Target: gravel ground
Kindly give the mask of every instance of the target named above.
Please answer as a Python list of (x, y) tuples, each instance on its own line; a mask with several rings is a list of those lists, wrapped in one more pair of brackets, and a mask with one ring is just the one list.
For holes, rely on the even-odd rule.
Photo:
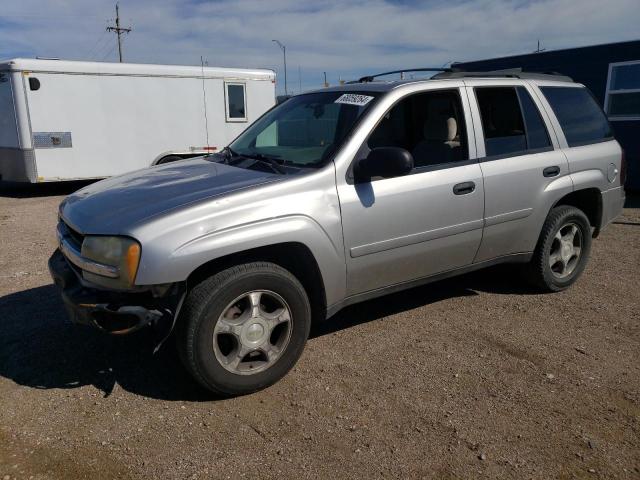
[(115, 339), (69, 323), (46, 269), (46, 261), (53, 249), (57, 204), (78, 184), (21, 189), (0, 185), (0, 478), (246, 478), (640, 478), (640, 201), (633, 199), (631, 207), (594, 242), (591, 261), (579, 283), (565, 293), (539, 295), (521, 283), (514, 268), (498, 267), (389, 296), (349, 308), (315, 330), (297, 367), (279, 383), (257, 395), (216, 401), (189, 379), (169, 346), (153, 357), (147, 335)]

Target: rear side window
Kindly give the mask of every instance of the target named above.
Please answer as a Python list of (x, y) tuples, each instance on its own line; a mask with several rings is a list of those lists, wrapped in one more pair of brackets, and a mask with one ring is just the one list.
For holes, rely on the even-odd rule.
[(599, 142), (613, 138), (609, 122), (589, 91), (585, 88), (569, 87), (540, 87), (552, 108), (561, 126), (569, 146), (572, 147)]
[(551, 146), (551, 144), (546, 127), (538, 109), (525, 87), (517, 87), (517, 91), (523, 113), (526, 129), (527, 146), (529, 150), (543, 149)]
[(530, 151), (550, 148), (550, 142), (546, 127), (535, 104), (524, 87), (478, 87), (475, 91), (480, 111), (485, 141), (486, 156), (497, 156), (525, 154)]

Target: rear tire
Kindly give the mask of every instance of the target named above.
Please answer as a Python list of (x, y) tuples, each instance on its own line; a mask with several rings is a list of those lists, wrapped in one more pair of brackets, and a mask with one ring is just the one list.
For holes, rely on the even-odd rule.
[(307, 294), (297, 278), (288, 271), (272, 263), (264, 262), (255, 262), (232, 267), (215, 274), (196, 286), (187, 296), (181, 313), (180, 326), (177, 337), (180, 356), (187, 369), (197, 381), (209, 390), (219, 395), (230, 396), (247, 394), (268, 387), (283, 377), (295, 364), (301, 355), (308, 337), (311, 324), (311, 310)]
[(592, 237), (589, 220), (581, 210), (571, 206), (562, 205), (552, 209), (544, 223), (534, 254), (527, 268), (528, 279), (535, 286), (545, 291), (556, 292), (569, 288), (583, 272), (589, 257)]

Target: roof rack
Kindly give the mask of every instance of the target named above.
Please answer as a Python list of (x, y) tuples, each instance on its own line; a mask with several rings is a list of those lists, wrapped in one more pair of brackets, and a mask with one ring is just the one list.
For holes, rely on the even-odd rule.
[(432, 79), (476, 78), (494, 78), (498, 77), (509, 78), (548, 80), (552, 80), (569, 82), (573, 82), (572, 78), (553, 71), (537, 72), (527, 72), (520, 68), (489, 71), (463, 71), (454, 67), (433, 76)]
[(350, 83), (367, 83), (371, 82), (376, 78), (382, 76), (399, 73), (401, 74), (407, 72), (439, 72), (443, 73), (448, 72), (452, 72), (452, 69), (448, 68), (438, 68), (427, 67), (423, 68), (415, 68), (385, 72), (373, 75), (364, 76), (353, 82), (347, 82)]

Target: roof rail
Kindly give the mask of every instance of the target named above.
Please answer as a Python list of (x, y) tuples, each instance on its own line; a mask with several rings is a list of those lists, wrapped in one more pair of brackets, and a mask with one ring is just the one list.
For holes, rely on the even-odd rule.
[(464, 71), (454, 68), (434, 75), (432, 79), (474, 78), (494, 78), (498, 77), (509, 78), (548, 80), (552, 80), (569, 82), (573, 82), (572, 78), (553, 71), (537, 72), (527, 72), (520, 68), (489, 71)]
[(426, 67), (424, 68), (414, 68), (385, 72), (373, 75), (370, 75), (359, 78), (356, 82), (348, 82), (351, 83), (368, 83), (373, 81), (377, 77), (393, 74), (399, 73), (401, 74), (407, 72), (439, 72), (443, 73), (453, 71), (449, 68), (438, 68)]

